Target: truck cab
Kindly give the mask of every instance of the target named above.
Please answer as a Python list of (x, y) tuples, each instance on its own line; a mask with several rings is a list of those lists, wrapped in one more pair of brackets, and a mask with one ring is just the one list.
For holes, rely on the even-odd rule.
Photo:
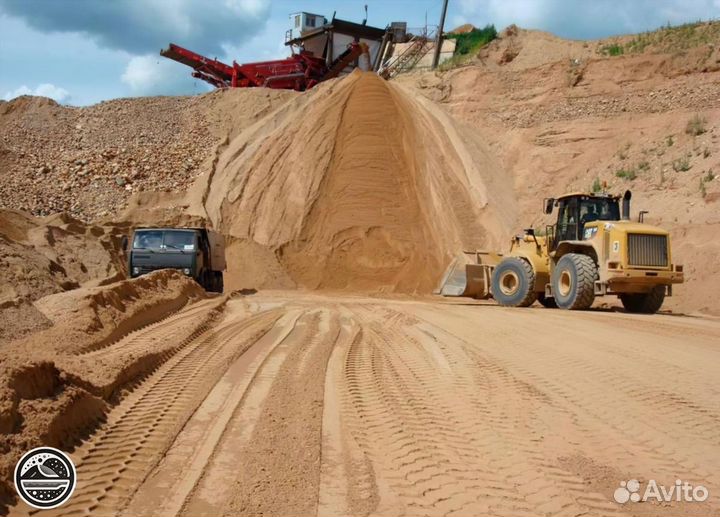
[(134, 278), (161, 269), (175, 269), (192, 278), (209, 292), (223, 292), (223, 272), (226, 268), (223, 237), (219, 233), (203, 228), (137, 228), (125, 245), (127, 256), (129, 277)]

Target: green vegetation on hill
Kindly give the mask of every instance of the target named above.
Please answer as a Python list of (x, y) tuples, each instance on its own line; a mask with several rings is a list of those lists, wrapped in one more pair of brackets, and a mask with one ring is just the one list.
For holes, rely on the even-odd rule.
[(615, 43), (613, 44), (607, 45), (601, 48), (600, 52), (606, 55), (613, 56), (618, 56), (624, 54), (624, 47)]
[(605, 45), (598, 50), (601, 54), (612, 56), (617, 56), (625, 54), (634, 54), (641, 53), (647, 50), (654, 52), (666, 53), (680, 51), (695, 47), (704, 44), (720, 43), (720, 21), (708, 21), (683, 24), (676, 26), (667, 25), (656, 30), (638, 34), (630, 40), (623, 43), (616, 42)]
[(446, 39), (455, 39), (456, 45), (453, 57), (441, 65), (442, 70), (450, 69), (462, 64), (469, 60), (478, 53), (481, 48), (493, 40), (497, 38), (497, 31), (494, 25), (490, 24), (481, 29), (474, 29), (470, 32), (458, 34), (450, 33), (446, 35)]
[(482, 29), (476, 28), (469, 32), (458, 34), (447, 34), (445, 38), (456, 40), (455, 55), (465, 55), (475, 53), (484, 45), (497, 38), (497, 31), (494, 25), (489, 24)]

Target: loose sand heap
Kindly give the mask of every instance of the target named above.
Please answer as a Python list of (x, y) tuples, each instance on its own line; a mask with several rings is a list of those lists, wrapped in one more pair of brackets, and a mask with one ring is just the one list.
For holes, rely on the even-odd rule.
[[(272, 124), (262, 123), (240, 134), (220, 157), (207, 194), (206, 209), (215, 226), (233, 238), (251, 241), (272, 250), (294, 283), (309, 288), (412, 292), (430, 292), (449, 259), (461, 250), (497, 246), (514, 227), (512, 185), (502, 175), (482, 143), (466, 138), (444, 115), (414, 101), (374, 74), (357, 72), (342, 81), (320, 87), (314, 95), (292, 101), (272, 115)], [(240, 253), (229, 275), (241, 274), (242, 264), (248, 261)]]
[(87, 225), (64, 214), (58, 214), (44, 218), (33, 218), (21, 212), (0, 210), (0, 341), (7, 340), (46, 326), (50, 323), (31, 303), (44, 296), (80, 287), (108, 283), (124, 278), (124, 266), (120, 248), (120, 241), (124, 228), (93, 225)]

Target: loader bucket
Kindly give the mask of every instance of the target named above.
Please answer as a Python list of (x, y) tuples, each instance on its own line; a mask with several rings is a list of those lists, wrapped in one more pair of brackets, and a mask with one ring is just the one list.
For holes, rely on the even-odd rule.
[(497, 261), (497, 255), (480, 252), (466, 252), (454, 259), (444, 273), (436, 293), (445, 296), (469, 297), (485, 299), (491, 297), (490, 282), (492, 271)]

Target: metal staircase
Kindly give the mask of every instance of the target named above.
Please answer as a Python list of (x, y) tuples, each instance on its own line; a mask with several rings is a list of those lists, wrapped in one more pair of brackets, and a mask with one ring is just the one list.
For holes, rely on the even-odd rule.
[(433, 34), (423, 30), (423, 32), (415, 36), (409, 41), (409, 46), (400, 54), (392, 58), (378, 70), (378, 75), (386, 79), (394, 77), (400, 73), (405, 72), (413, 68), (433, 47), (434, 41)]

